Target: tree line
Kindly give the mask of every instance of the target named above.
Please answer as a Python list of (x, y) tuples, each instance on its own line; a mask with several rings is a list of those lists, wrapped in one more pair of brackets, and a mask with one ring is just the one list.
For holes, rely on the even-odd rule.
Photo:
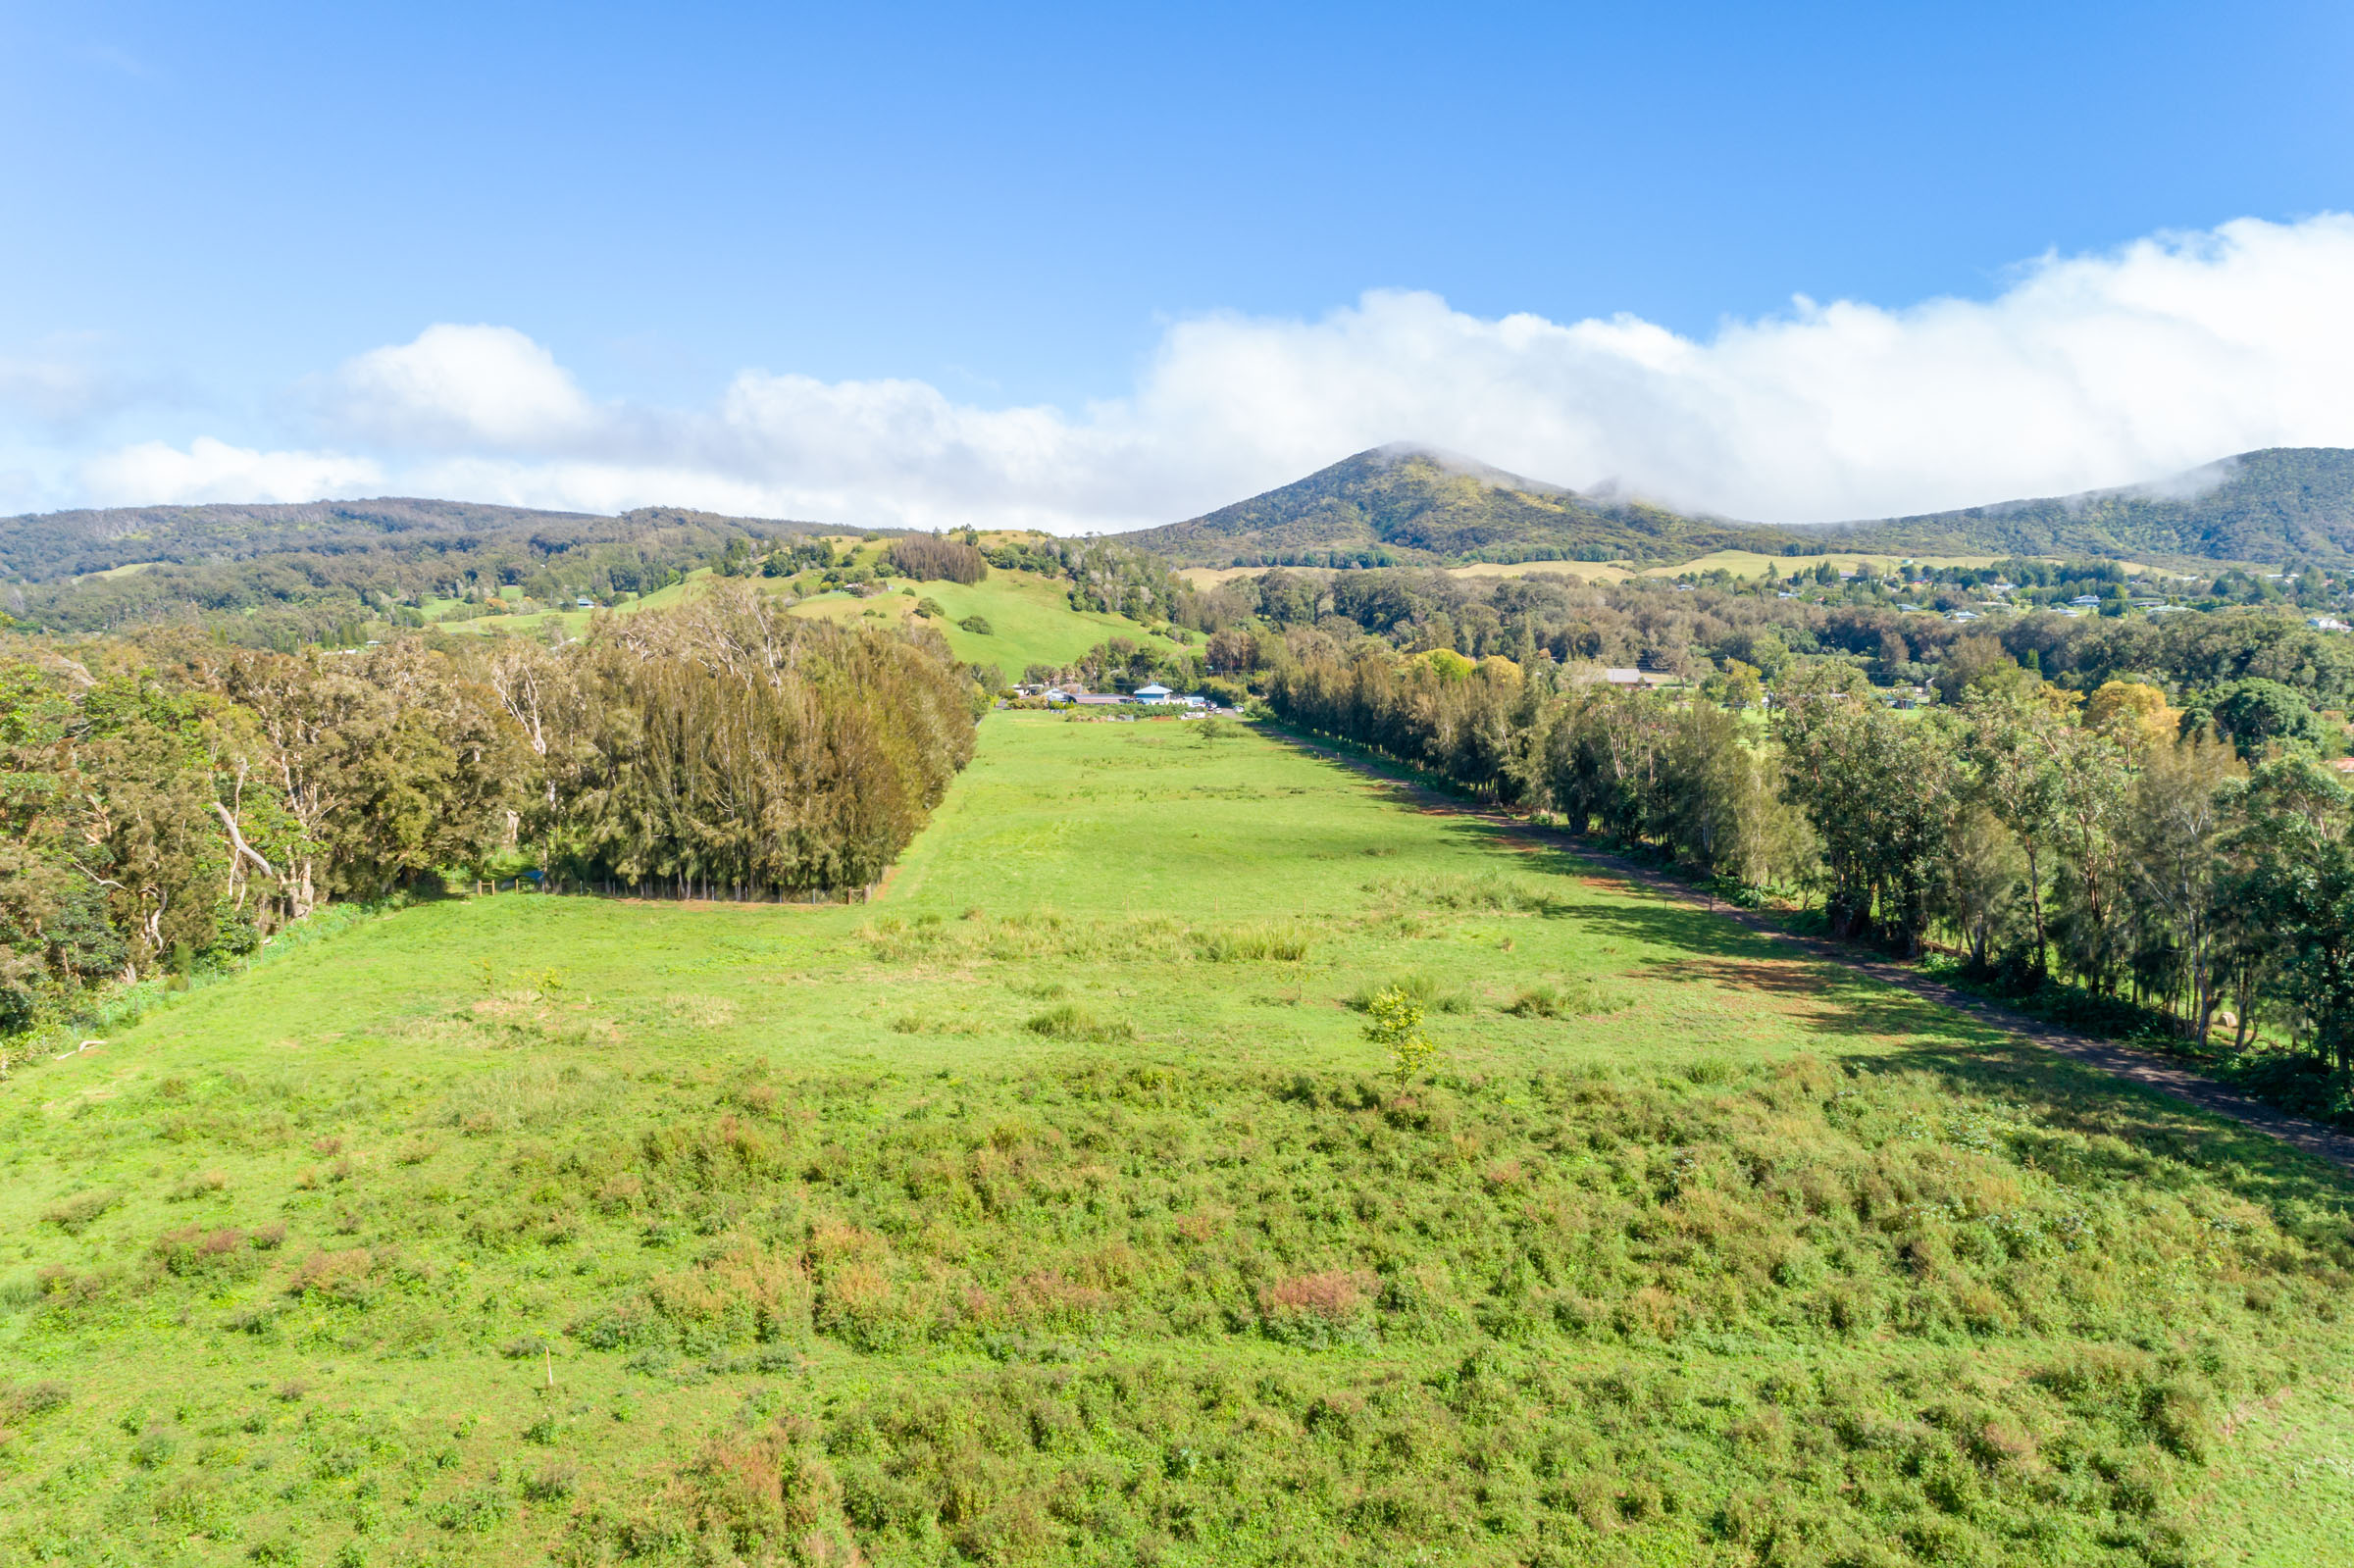
[(587, 637), (556, 648), (513, 638), (408, 638), (346, 653), (231, 647), (180, 629), (134, 638), (13, 639), (0, 654), (0, 1031), (68, 1014), (92, 987), (242, 955), (331, 898), (375, 898), (459, 877), (530, 873), (548, 886), (666, 895), (775, 898), (833, 895), (872, 884), (911, 839), (972, 751), (975, 719), (987, 702), (936, 632), (849, 627), (792, 617), (748, 588), (728, 584), (679, 609), (601, 621)]
[(2175, 705), (2156, 683), (2111, 678), (2086, 692), (2042, 680), (2014, 660), (1978, 665), (1949, 703), (1907, 713), (1879, 699), (1853, 665), (1812, 659), (1784, 673), (1766, 713), (1757, 684), (1734, 696), (1617, 686), (1550, 666), (1431, 650), (1409, 655), (1361, 643), (1354, 654), (1315, 644), (1272, 674), (1267, 698), (1281, 719), (1437, 773), (1483, 796), (1556, 814), (1571, 829), (1657, 851), (1718, 879), (1736, 897), (1783, 889), (1817, 906), (1833, 932), (1918, 953), (1926, 943), (1948, 947), (1967, 974), (2020, 994), (2059, 986), (2094, 1002), (2126, 1003), (2202, 1044), (2224, 1028), (2244, 1048), (2266, 1022), (2342, 1073), (2354, 1062), (2354, 799), (2306, 735), (2249, 725), (2230, 734), (2211, 705)]

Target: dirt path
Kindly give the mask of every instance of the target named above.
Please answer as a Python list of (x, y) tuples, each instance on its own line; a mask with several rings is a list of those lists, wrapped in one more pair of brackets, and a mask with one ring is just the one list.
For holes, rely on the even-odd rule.
[(1928, 978), (1906, 965), (1884, 961), (1836, 940), (1789, 932), (1770, 915), (1723, 904), (1649, 867), (1596, 847), (1571, 835), (1500, 810), (1472, 806), (1351, 753), (1269, 724), (1261, 728), (1294, 745), (1376, 779), (1412, 796), (1418, 805), (1479, 820), (1522, 837), (1546, 840), (1618, 877), (1698, 907), (1703, 905), (1725, 918), (1823, 962), (1837, 964), (1996, 1027), (2022, 1040), (2246, 1125), (2349, 1171), (2354, 1171), (2354, 1137), (2260, 1103), (2161, 1056), (2054, 1026)]

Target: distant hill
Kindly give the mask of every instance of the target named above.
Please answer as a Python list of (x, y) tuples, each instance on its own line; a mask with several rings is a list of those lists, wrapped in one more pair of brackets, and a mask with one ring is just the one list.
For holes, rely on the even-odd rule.
[(372, 500), (279, 504), (229, 504), (90, 509), (0, 518), (0, 575), (31, 582), (49, 582), (144, 562), (226, 563), (297, 552), (339, 555), (360, 551), (464, 550), (505, 544), (533, 544), (542, 551), (589, 544), (633, 542), (667, 530), (720, 526), (731, 531), (766, 536), (828, 531), (816, 523), (724, 517), (681, 508), (644, 508), (615, 517), (429, 499), (384, 498)]
[(2342, 448), (2277, 448), (2248, 452), (2156, 483), (1848, 525), (1810, 535), (1835, 548), (1900, 549), (1913, 554), (1982, 552), (2030, 555), (2175, 556), (2274, 563), (2301, 558), (2325, 564), (2354, 558), (2354, 450)]
[(1367, 563), (1542, 559), (1675, 561), (1723, 547), (1780, 550), (1794, 538), (1788, 531), (1683, 515), (1645, 502), (1591, 496), (1427, 448), (1398, 444), (1361, 452), (1290, 484), (1195, 519), (1119, 535), (1122, 541), (1164, 556), (1181, 566), (1301, 562), (1329, 556)]
[(2354, 449), (2281, 448), (2247, 453), (2155, 483), (1899, 518), (1785, 528), (1689, 515), (1641, 501), (1584, 494), (1432, 450), (1403, 445), (1364, 451), (1293, 483), (1188, 521), (1119, 536), (1185, 566), (1354, 560), (1360, 563), (1561, 560), (1679, 562), (1715, 549), (1746, 548), (1789, 555), (1837, 551), (2187, 557), (2276, 563), (2301, 557), (2325, 564), (2354, 558)]

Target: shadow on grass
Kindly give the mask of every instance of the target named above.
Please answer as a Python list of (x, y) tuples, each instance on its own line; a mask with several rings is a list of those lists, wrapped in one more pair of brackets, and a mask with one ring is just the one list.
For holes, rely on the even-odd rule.
[[(1456, 813), (1451, 833), (1462, 845), (1494, 855), (1499, 871), (1609, 881), (1613, 902), (1560, 904), (1549, 917), (1673, 955), (1650, 961), (1645, 979), (1664, 984), (1713, 985), (1809, 1001), (1789, 1018), (1853, 1072), (1873, 1077), (1925, 1074), (1942, 1080), (1955, 1094), (2007, 1102), (2041, 1127), (2082, 1137), (2068, 1155), (2074, 1180), (2186, 1193), (2217, 1187), (2264, 1207), (2291, 1229), (2341, 1228), (2354, 1208), (2354, 1175), (2254, 1128), (2063, 1055), (1921, 996), (1852, 971), (1687, 901), (1685, 895), (1601, 865), (1548, 830), (1473, 817), (1476, 804), (1432, 790), (1391, 765), (1311, 753), (1324, 767), (1373, 781), (1391, 802), (1423, 814)], [(1875, 1041), (1869, 1050), (1854, 1048), (1859, 1036)]]

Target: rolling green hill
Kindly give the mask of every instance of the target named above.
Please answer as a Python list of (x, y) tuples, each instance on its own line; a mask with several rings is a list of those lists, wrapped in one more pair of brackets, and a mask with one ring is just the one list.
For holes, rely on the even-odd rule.
[(0, 517), (0, 573), (29, 582), (43, 582), (144, 563), (219, 563), (299, 552), (337, 556), (363, 551), (471, 550), (505, 544), (550, 549), (632, 542), (666, 530), (718, 528), (762, 537), (826, 531), (820, 524), (728, 517), (674, 507), (641, 508), (616, 517), (430, 499), (388, 498), (346, 502), (131, 507)]
[(1534, 559), (1673, 561), (1727, 547), (1780, 551), (1790, 535), (1761, 527), (1689, 517), (1638, 501), (1604, 501), (1423, 448), (1392, 446), (1362, 452), (1288, 485), (1192, 520), (1121, 535), (1122, 540), (1188, 566), (1292, 562), (1322, 564), (1330, 555), (1366, 564)]

